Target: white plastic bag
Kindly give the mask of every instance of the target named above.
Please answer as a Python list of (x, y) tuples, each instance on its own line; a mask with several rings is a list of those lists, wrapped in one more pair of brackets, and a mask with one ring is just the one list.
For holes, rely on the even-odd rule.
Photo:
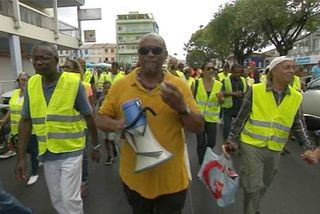
[(239, 181), (239, 176), (233, 168), (231, 159), (226, 158), (223, 154), (219, 156), (214, 153), (211, 148), (207, 147), (207, 148), (201, 168), (198, 174), (199, 179), (203, 181), (206, 186), (217, 202), (218, 206), (223, 207), (227, 206), (234, 203)]

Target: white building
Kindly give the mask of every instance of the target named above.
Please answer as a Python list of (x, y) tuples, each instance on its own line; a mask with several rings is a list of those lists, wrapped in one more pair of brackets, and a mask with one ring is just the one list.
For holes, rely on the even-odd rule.
[(104, 43), (106, 44), (86, 44), (81, 47), (82, 54), (85, 59), (87, 62), (96, 63), (110, 63), (116, 61), (116, 44), (108, 43)]
[(56, 44), (60, 49), (79, 49), (79, 39), (78, 28), (58, 20), (57, 11), (57, 7), (80, 6), (84, 4), (85, 0), (19, 0), (0, 0), (0, 60), (1, 68), (0, 73), (1, 77), (0, 88), (0, 93), (7, 90), (13, 89), (15, 86), (15, 80), (19, 72), (24, 71), (30, 74), (34, 74), (34, 70), (30, 62), (30, 52), (33, 45), (41, 41), (43, 41)]
[(157, 24), (152, 14), (141, 14), (138, 12), (130, 12), (126, 14), (117, 15), (116, 26), (116, 31), (117, 51), (118, 49), (117, 56), (117, 61), (123, 64), (132, 64), (137, 62), (138, 58), (137, 50), (138, 50), (139, 43), (143, 35), (152, 32), (159, 33), (159, 29)]
[(313, 33), (301, 40), (297, 41), (294, 45), (293, 49), (287, 54), (290, 56), (295, 57), (295, 59), (296, 63), (300, 65), (304, 65), (310, 69), (311, 66), (317, 63), (320, 59), (320, 29), (317, 29), (319, 30)]

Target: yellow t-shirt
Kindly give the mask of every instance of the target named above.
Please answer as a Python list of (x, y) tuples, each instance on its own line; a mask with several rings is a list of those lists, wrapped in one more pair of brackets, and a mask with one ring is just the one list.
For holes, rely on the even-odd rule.
[[(100, 115), (106, 115), (115, 119), (120, 119), (124, 117), (121, 105), (131, 99), (138, 98), (141, 102), (142, 106), (147, 107), (151, 107), (155, 112), (157, 116), (153, 116), (151, 113), (147, 113), (147, 121), (153, 134), (160, 144), (167, 150), (173, 154), (171, 159), (159, 165), (147, 170), (138, 173), (134, 173), (136, 162), (136, 155), (131, 146), (127, 143), (122, 144), (120, 159), (120, 174), (122, 181), (132, 189), (146, 198), (152, 199), (161, 195), (178, 192), (187, 188), (189, 184), (188, 176), (184, 160), (184, 144), (183, 125), (178, 113), (162, 101), (160, 94), (160, 85), (151, 91), (144, 89), (136, 78), (139, 67), (126, 76), (112, 85), (99, 111)], [(174, 84), (180, 91), (183, 95), (186, 104), (194, 111), (199, 111), (190, 89), (183, 79), (176, 77), (168, 72), (164, 72), (164, 80)]]

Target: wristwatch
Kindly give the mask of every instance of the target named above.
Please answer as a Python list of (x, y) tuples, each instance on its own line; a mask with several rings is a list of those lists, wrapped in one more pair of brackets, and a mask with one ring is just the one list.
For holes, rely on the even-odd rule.
[(181, 115), (187, 116), (190, 115), (190, 111), (191, 112), (189, 107), (187, 105), (184, 110), (180, 112), (177, 112)]

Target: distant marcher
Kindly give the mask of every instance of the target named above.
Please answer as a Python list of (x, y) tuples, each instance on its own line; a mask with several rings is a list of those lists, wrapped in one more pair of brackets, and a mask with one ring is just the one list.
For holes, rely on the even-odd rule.
[(199, 62), (195, 61), (196, 62), (193, 62), (191, 67), (192, 67), (191, 77), (193, 77), (195, 79), (202, 77), (201, 76), (202, 71), (201, 70), (199, 67), (200, 66)]
[(192, 71), (193, 70), (189, 67), (185, 67), (183, 70), (184, 75), (187, 81), (189, 86), (190, 86), (190, 88), (194, 87), (195, 80), (194, 78), (190, 76)]
[[(29, 78), (28, 74), (22, 72), (17, 76), (18, 89), (14, 90), (9, 102), (9, 110), (2, 120), (1, 119), (0, 124), (10, 122), (11, 126), (10, 139), (11, 144), (14, 148), (18, 146), (18, 125), (21, 118), (21, 110), (23, 105), (24, 99), (25, 89), (27, 82)], [(31, 173), (27, 182), (27, 185), (31, 185), (35, 183), (38, 179), (38, 168), (39, 164), (38, 157), (38, 143), (36, 135), (33, 133), (30, 137), (27, 149), (27, 151), (30, 155), (31, 165)], [(0, 158), (6, 158), (16, 154), (15, 150), (9, 150), (8, 152), (0, 156)], [(9, 148), (13, 148), (10, 145)]]
[(236, 117), (240, 109), (244, 95), (246, 92), (248, 87), (247, 84), (247, 79), (243, 77), (242, 76), (244, 71), (244, 67), (242, 65), (238, 64), (233, 64), (231, 68), (231, 76), (229, 77), (225, 77), (223, 81), (222, 82), (223, 84), (223, 88), (222, 88), (224, 96), (223, 110), (224, 132), (224, 138), (226, 139), (228, 136), (233, 119)]
[[(107, 157), (104, 163), (106, 165), (111, 165), (114, 160), (118, 157), (118, 153), (119, 153), (118, 147), (115, 142), (116, 137), (116, 133), (114, 132), (104, 132), (103, 134), (105, 135), (104, 142), (107, 154)], [(103, 96), (101, 96), (98, 103), (99, 103), (99, 107), (98, 105), (99, 108), (104, 100), (105, 100), (110, 88), (111, 88), (111, 82), (109, 81), (105, 81), (103, 84)]]
[(220, 120), (221, 105), (223, 101), (222, 84), (221, 82), (215, 79), (217, 71), (211, 62), (205, 62), (202, 67), (202, 78), (195, 80), (195, 87), (193, 92), (198, 106), (201, 112), (204, 117), (205, 121), (204, 132), (197, 134), (197, 151), (199, 163), (202, 164), (205, 153), (207, 147), (214, 148), (216, 144), (216, 136), (217, 124)]

